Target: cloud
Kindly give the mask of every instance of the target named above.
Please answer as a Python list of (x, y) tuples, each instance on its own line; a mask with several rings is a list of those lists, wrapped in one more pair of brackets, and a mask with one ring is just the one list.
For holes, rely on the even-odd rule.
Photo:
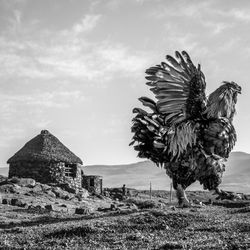
[(151, 16), (157, 19), (177, 17), (186, 18), (192, 18), (196, 19), (201, 17), (204, 10), (208, 10), (210, 8), (211, 4), (214, 1), (207, 2), (209, 1), (186, 1), (180, 0), (182, 1), (176, 1), (171, 4), (166, 5), (164, 1), (164, 5), (160, 1), (158, 5), (157, 3), (155, 10), (154, 8), (150, 13), (150, 17)]
[(23, 135), (24, 130), (25, 129), (17, 126), (15, 128), (11, 127), (12, 128), (5, 126), (6, 127), (1, 126), (0, 128), (0, 132), (2, 136), (1, 135), (0, 147), (2, 148), (4, 147), (8, 147), (9, 142), (14, 139), (21, 139)]
[(21, 94), (5, 94), (1, 93), (0, 98), (1, 102), (0, 111), (1, 122), (0, 131), (2, 135), (2, 141), (8, 141), (18, 137), (22, 135), (24, 130), (26, 131), (27, 127), (34, 129), (38, 128), (41, 129), (50, 126), (53, 122), (54, 118), (51, 117), (51, 115), (47, 115), (47, 112), (56, 114), (60, 110), (65, 110), (75, 104), (79, 105), (83, 102), (89, 101), (89, 97), (84, 96), (81, 91), (73, 90), (54, 90), (47, 92), (41, 92)]
[(20, 10), (15, 9), (13, 12), (14, 13), (15, 21), (18, 25), (19, 23), (20, 25), (21, 21), (22, 14)]
[(243, 21), (249, 22), (250, 20), (250, 15), (249, 11), (237, 9), (232, 10), (230, 13), (229, 11), (229, 15), (233, 16), (236, 19)]
[(82, 22), (74, 24), (73, 28), (73, 32), (77, 34), (79, 34), (88, 31), (92, 30), (97, 24), (101, 16), (102, 15), (87, 15), (80, 21)]
[[(0, 97), (4, 104), (5, 104), (4, 107), (0, 107), (3, 114), (5, 109), (8, 112), (13, 111), (12, 106), (18, 106), (18, 107), (22, 106), (33, 107), (35, 106), (47, 108), (65, 108), (70, 106), (71, 104), (78, 103), (82, 102), (87, 100), (87, 97), (83, 96), (83, 94), (79, 91), (73, 90), (75, 91), (67, 91), (65, 90), (61, 91), (57, 90), (56, 91), (44, 92), (40, 93), (24, 94), (15, 94), (17, 95), (9, 94), (0, 94)], [(70, 102), (67, 101), (70, 100)]]
[(133, 74), (138, 71), (142, 70), (147, 62), (147, 54), (132, 50), (128, 47), (120, 43), (117, 43), (108, 39), (103, 41), (91, 42), (88, 38), (87, 33), (93, 30), (96, 26), (101, 15), (85, 15), (80, 22), (76, 23), (69, 29), (57, 32), (45, 30), (40, 30), (39, 35), (35, 32), (29, 36), (25, 35), (22, 39), (5, 36), (0, 37), (0, 62), (2, 66), (0, 69), (0, 77), (6, 78), (11, 77), (22, 77), (28, 79), (43, 79), (45, 80), (69, 77), (91, 81), (95, 81), (102, 78), (102, 81), (109, 80), (118, 72), (121, 75)]
[(201, 23), (206, 27), (210, 28), (210, 32), (214, 35), (217, 35), (221, 33), (227, 29), (233, 27), (233, 24), (229, 24), (224, 22), (208, 21), (207, 22), (206, 20)]

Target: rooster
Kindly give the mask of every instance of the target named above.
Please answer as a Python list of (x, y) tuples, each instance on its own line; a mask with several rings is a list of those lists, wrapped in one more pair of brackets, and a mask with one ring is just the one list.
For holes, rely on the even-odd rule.
[(138, 153), (138, 157), (149, 159), (157, 165), (162, 167), (166, 170), (166, 174), (172, 179), (173, 186), (177, 193), (178, 201), (180, 206), (189, 206), (190, 204), (185, 192), (186, 188), (196, 181), (200, 182), (205, 190), (214, 190), (219, 195), (226, 194), (218, 187), (222, 179), (222, 175), (225, 170), (225, 163), (236, 141), (236, 132), (232, 123), (235, 112), (235, 107), (237, 100), (237, 96), (241, 91), (241, 87), (234, 82), (230, 82), (224, 81), (220, 87), (213, 92), (207, 97), (205, 93), (206, 85), (205, 77), (199, 64), (195, 66), (187, 52), (183, 51), (181, 52), (175, 51), (175, 58), (169, 55), (165, 56), (167, 61), (146, 70), (147, 85), (151, 87), (150, 89), (155, 95), (156, 101), (146, 97), (139, 98), (143, 105), (149, 108), (150, 112), (140, 108), (133, 108), (134, 116), (131, 130), (133, 134), (132, 142), (130, 143)]

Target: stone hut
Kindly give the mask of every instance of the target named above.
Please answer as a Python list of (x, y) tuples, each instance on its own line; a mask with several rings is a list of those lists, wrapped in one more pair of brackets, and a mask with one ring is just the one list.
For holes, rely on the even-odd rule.
[(14, 176), (22, 178), (32, 178), (42, 183), (50, 183), (67, 184), (68, 186), (76, 191), (82, 187), (82, 180), (83, 172), (81, 168), (82, 166), (82, 160), (78, 157), (59, 141), (56, 137), (46, 130), (42, 130), (41, 133), (29, 141), (13, 156), (6, 162), (9, 164), (9, 178)]
[(103, 188), (103, 183), (102, 176), (92, 175), (83, 175), (82, 178), (82, 187), (86, 189), (91, 193), (98, 194), (102, 194)]

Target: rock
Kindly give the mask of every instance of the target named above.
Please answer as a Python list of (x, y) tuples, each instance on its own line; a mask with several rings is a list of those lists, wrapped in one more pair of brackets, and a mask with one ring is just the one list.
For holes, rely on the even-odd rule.
[(36, 183), (36, 181), (34, 179), (30, 178), (18, 178), (14, 177), (9, 180), (9, 181), (13, 183), (15, 183), (22, 187), (31, 187), (29, 188), (35, 187)]
[(199, 210), (196, 208), (192, 208), (191, 207), (190, 212), (197, 212)]
[(3, 198), (2, 200), (2, 204), (9, 205), (11, 205), (11, 199)]
[(18, 184), (21, 186), (33, 188), (34, 186), (35, 188), (36, 182), (34, 179), (30, 178), (20, 178), (20, 182)]
[(67, 208), (67, 213), (70, 214), (75, 214), (75, 208)]
[(71, 187), (70, 187), (68, 183), (64, 183), (66, 184), (61, 184), (60, 187), (64, 190), (70, 193), (71, 193), (75, 194), (76, 193), (76, 189), (75, 189)]
[(44, 190), (44, 192), (52, 189), (52, 187), (46, 184), (43, 184), (39, 183), (39, 185), (42, 189), (43, 192)]
[(200, 205), (201, 202), (197, 199), (194, 199), (192, 200), (193, 204)]
[(51, 204), (47, 204), (49, 205), (45, 205), (45, 209), (49, 210), (50, 211), (54, 211), (55, 209), (53, 205)]
[(109, 192), (105, 190), (103, 193), (104, 196), (106, 197), (110, 197), (110, 193)]
[(78, 193), (75, 195), (82, 198), (83, 199), (87, 198), (89, 196), (89, 192), (85, 189), (84, 188), (80, 189)]
[(14, 198), (12, 199), (11, 200), (11, 205), (13, 206), (24, 207), (28, 204), (22, 202), (20, 199)]
[(128, 204), (130, 209), (134, 211), (139, 211), (138, 207), (134, 204)]
[(63, 190), (59, 187), (53, 187), (51, 191), (54, 193), (55, 193), (56, 197), (59, 198), (63, 199), (68, 200), (71, 198), (73, 198), (73, 194)]
[(110, 205), (110, 210), (114, 211), (117, 210), (117, 205), (113, 203), (113, 204)]
[(75, 214), (82, 214), (86, 215), (90, 213), (90, 209), (87, 207), (79, 207), (81, 208), (76, 208), (75, 210)]
[(41, 211), (45, 209), (45, 206), (41, 204), (35, 205), (32, 204), (28, 206), (28, 209), (37, 210), (37, 211)]
[(36, 204), (35, 209), (41, 210), (45, 209), (45, 206), (40, 204), (38, 205), (37, 206)]
[(74, 211), (72, 211), (72, 208), (70, 208), (63, 206), (54, 206), (53, 209), (53, 211), (64, 213), (72, 213), (73, 215)]
[(184, 248), (183, 245), (178, 242), (168, 242), (166, 243), (159, 248), (159, 250), (163, 250), (174, 249), (182, 249)]
[(33, 193), (39, 194), (43, 192), (42, 186), (39, 184), (35, 185), (35, 186), (32, 190)]
[(97, 211), (104, 212), (110, 211), (110, 208), (103, 207), (99, 207), (98, 206)]
[(170, 209), (174, 211), (176, 210), (176, 207), (175, 206), (171, 206)]
[(0, 192), (3, 193), (15, 193), (19, 192), (18, 189), (20, 189), (20, 186), (17, 185), (12, 183), (7, 183), (9, 184), (1, 185), (0, 188)]
[(56, 198), (56, 194), (50, 190), (46, 190), (48, 191), (44, 192), (54, 198)]

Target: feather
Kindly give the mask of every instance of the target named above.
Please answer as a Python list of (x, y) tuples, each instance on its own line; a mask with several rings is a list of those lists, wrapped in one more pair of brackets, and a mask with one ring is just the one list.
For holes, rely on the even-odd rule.
[(183, 72), (183, 70), (180, 65), (172, 56), (168, 55), (167, 54), (166, 58), (173, 66), (174, 67), (180, 72)]
[(157, 81), (149, 81), (151, 82), (146, 82), (146, 86), (147, 85), (152, 87), (155, 86), (155, 85)]
[(147, 97), (141, 97), (140, 96), (139, 101), (141, 101), (143, 105), (150, 108), (153, 112), (157, 112), (157, 107), (155, 102), (151, 99)]
[(156, 76), (160, 79), (163, 79), (167, 81), (172, 81), (180, 83), (182, 82), (183, 83), (185, 82), (181, 79), (174, 77), (176, 76), (170, 75), (166, 70), (162, 71), (164, 70), (159, 70), (156, 72)]
[(189, 68), (193, 74), (196, 73), (197, 69), (196, 71), (196, 68), (193, 63), (190, 57), (186, 51), (182, 51), (182, 55), (183, 55), (186, 61)]
[(176, 59), (177, 57), (180, 61), (180, 64), (185, 71), (190, 77), (192, 74), (189, 68), (188, 67), (187, 63), (186, 63), (181, 54), (177, 51), (175, 52), (176, 56)]
[(180, 89), (184, 89), (184, 87), (185, 85), (181, 83), (164, 81), (160, 80), (162, 81), (158, 81), (156, 84), (156, 87), (159, 88), (167, 88)]
[(138, 113), (143, 115), (147, 115), (148, 113), (142, 109), (140, 108), (134, 108), (132, 112), (134, 113)]

